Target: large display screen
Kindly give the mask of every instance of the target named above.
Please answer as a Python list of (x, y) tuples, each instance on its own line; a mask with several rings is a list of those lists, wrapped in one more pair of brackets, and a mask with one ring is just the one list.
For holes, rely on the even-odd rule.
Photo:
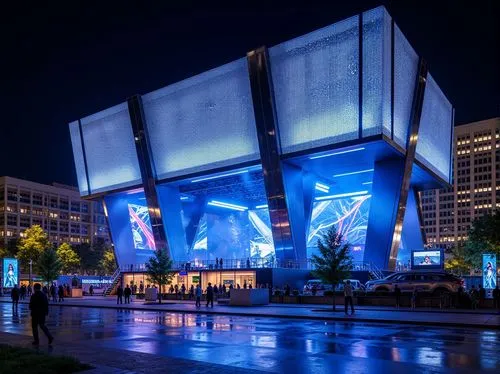
[(363, 260), (368, 222), (370, 199), (371, 195), (365, 195), (353, 197), (319, 201), (314, 202), (312, 212), (307, 241), (307, 256), (310, 257), (314, 254), (317, 254), (317, 242), (327, 231), (330, 227), (334, 226), (342, 233), (344, 240), (348, 242), (351, 246), (351, 251), (354, 262)]
[(201, 259), (212, 260), (216, 258), (244, 260), (247, 258), (271, 260), (275, 255), (269, 213), (268, 209), (263, 209), (247, 210), (242, 212), (230, 211), (223, 209), (216, 208), (207, 213), (203, 214), (198, 223), (196, 233), (188, 254), (188, 258), (192, 259)]
[(130, 221), (134, 244), (134, 248), (136, 249), (155, 250), (155, 244), (151, 226), (149, 212), (147, 206), (129, 203), (128, 205)]
[(3, 288), (12, 288), (18, 284), (18, 260), (11, 258), (3, 258)]
[(483, 264), (482, 268), (483, 272), (483, 287), (486, 289), (492, 289), (496, 288), (497, 282), (497, 269), (496, 254), (483, 254)]
[(415, 251), (412, 251), (412, 257), (411, 255), (412, 263), (412, 269), (435, 269), (443, 267), (443, 254), (442, 250), (419, 250)]

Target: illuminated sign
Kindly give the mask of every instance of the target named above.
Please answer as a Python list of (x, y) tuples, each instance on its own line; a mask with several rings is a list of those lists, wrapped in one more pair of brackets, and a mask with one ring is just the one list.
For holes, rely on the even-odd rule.
[(496, 288), (497, 282), (497, 269), (496, 254), (483, 254), (483, 264), (482, 268), (483, 272), (483, 287), (486, 289), (492, 289)]
[(439, 268), (439, 269), (443, 267), (443, 254), (442, 250), (436, 249), (431, 250), (418, 250), (412, 251), (412, 257), (411, 255), (412, 263), (412, 269), (435, 269)]
[(19, 276), (18, 267), (18, 260), (11, 258), (4, 258), (3, 261), (3, 283), (2, 283), (4, 288), (12, 288), (18, 284), (18, 274)]

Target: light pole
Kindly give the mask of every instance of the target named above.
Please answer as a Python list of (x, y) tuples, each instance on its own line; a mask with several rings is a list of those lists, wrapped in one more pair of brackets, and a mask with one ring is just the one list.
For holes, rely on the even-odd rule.
[(32, 284), (32, 261), (30, 258), (29, 265), (29, 285), (31, 288)]

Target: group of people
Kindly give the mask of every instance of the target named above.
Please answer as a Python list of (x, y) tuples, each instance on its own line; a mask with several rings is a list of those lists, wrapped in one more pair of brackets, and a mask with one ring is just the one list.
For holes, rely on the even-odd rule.
[(43, 288), (43, 292), (47, 295), (47, 293), (50, 293), (50, 296), (53, 302), (62, 302), (64, 301), (65, 293), (69, 295), (71, 291), (70, 290), (69, 285), (60, 285), (58, 286), (54, 283), (53, 282), (48, 290), (46, 286)]
[(118, 286), (117, 291), (117, 304), (123, 304), (123, 297), (125, 300), (125, 304), (130, 304), (131, 300), (132, 290), (128, 283), (124, 288), (120, 285)]
[(16, 283), (11, 292), (11, 298), (13, 303), (13, 307), (17, 308), (19, 300), (23, 300), (27, 297), (25, 296), (31, 297), (32, 293), (32, 289), (29, 285), (27, 286), (23, 285), (19, 288)]

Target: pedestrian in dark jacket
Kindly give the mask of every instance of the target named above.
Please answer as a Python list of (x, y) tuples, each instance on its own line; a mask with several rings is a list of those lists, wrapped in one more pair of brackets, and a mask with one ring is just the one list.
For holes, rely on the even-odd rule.
[(214, 291), (212, 286), (210, 282), (209, 281), (206, 291), (206, 302), (207, 300), (206, 307), (208, 307), (210, 303), (212, 308), (213, 308)]
[(123, 294), (124, 292), (122, 287), (120, 286), (118, 286), (117, 291), (117, 304), (122, 304), (123, 302)]
[(16, 284), (14, 287), (11, 291), (11, 297), (13, 305), (13, 310), (17, 310), (18, 306), (18, 303), (20, 295), (19, 289)]
[(59, 302), (63, 302), (64, 300), (64, 289), (62, 285), (59, 285), (58, 290), (58, 300)]
[(128, 284), (127, 284), (124, 290), (125, 304), (129, 304), (130, 303), (131, 289)]
[(56, 291), (56, 287), (54, 283), (50, 286), (50, 295), (52, 299), (53, 302), (57, 302)]
[(31, 312), (32, 324), (32, 331), (34, 340), (32, 344), (35, 345), (39, 345), (39, 339), (38, 328), (39, 326), (47, 337), (50, 345), (51, 345), (54, 339), (45, 325), (45, 320), (48, 313), (48, 300), (45, 294), (41, 292), (41, 286), (38, 282), (34, 286), (34, 292), (30, 299), (29, 308)]

